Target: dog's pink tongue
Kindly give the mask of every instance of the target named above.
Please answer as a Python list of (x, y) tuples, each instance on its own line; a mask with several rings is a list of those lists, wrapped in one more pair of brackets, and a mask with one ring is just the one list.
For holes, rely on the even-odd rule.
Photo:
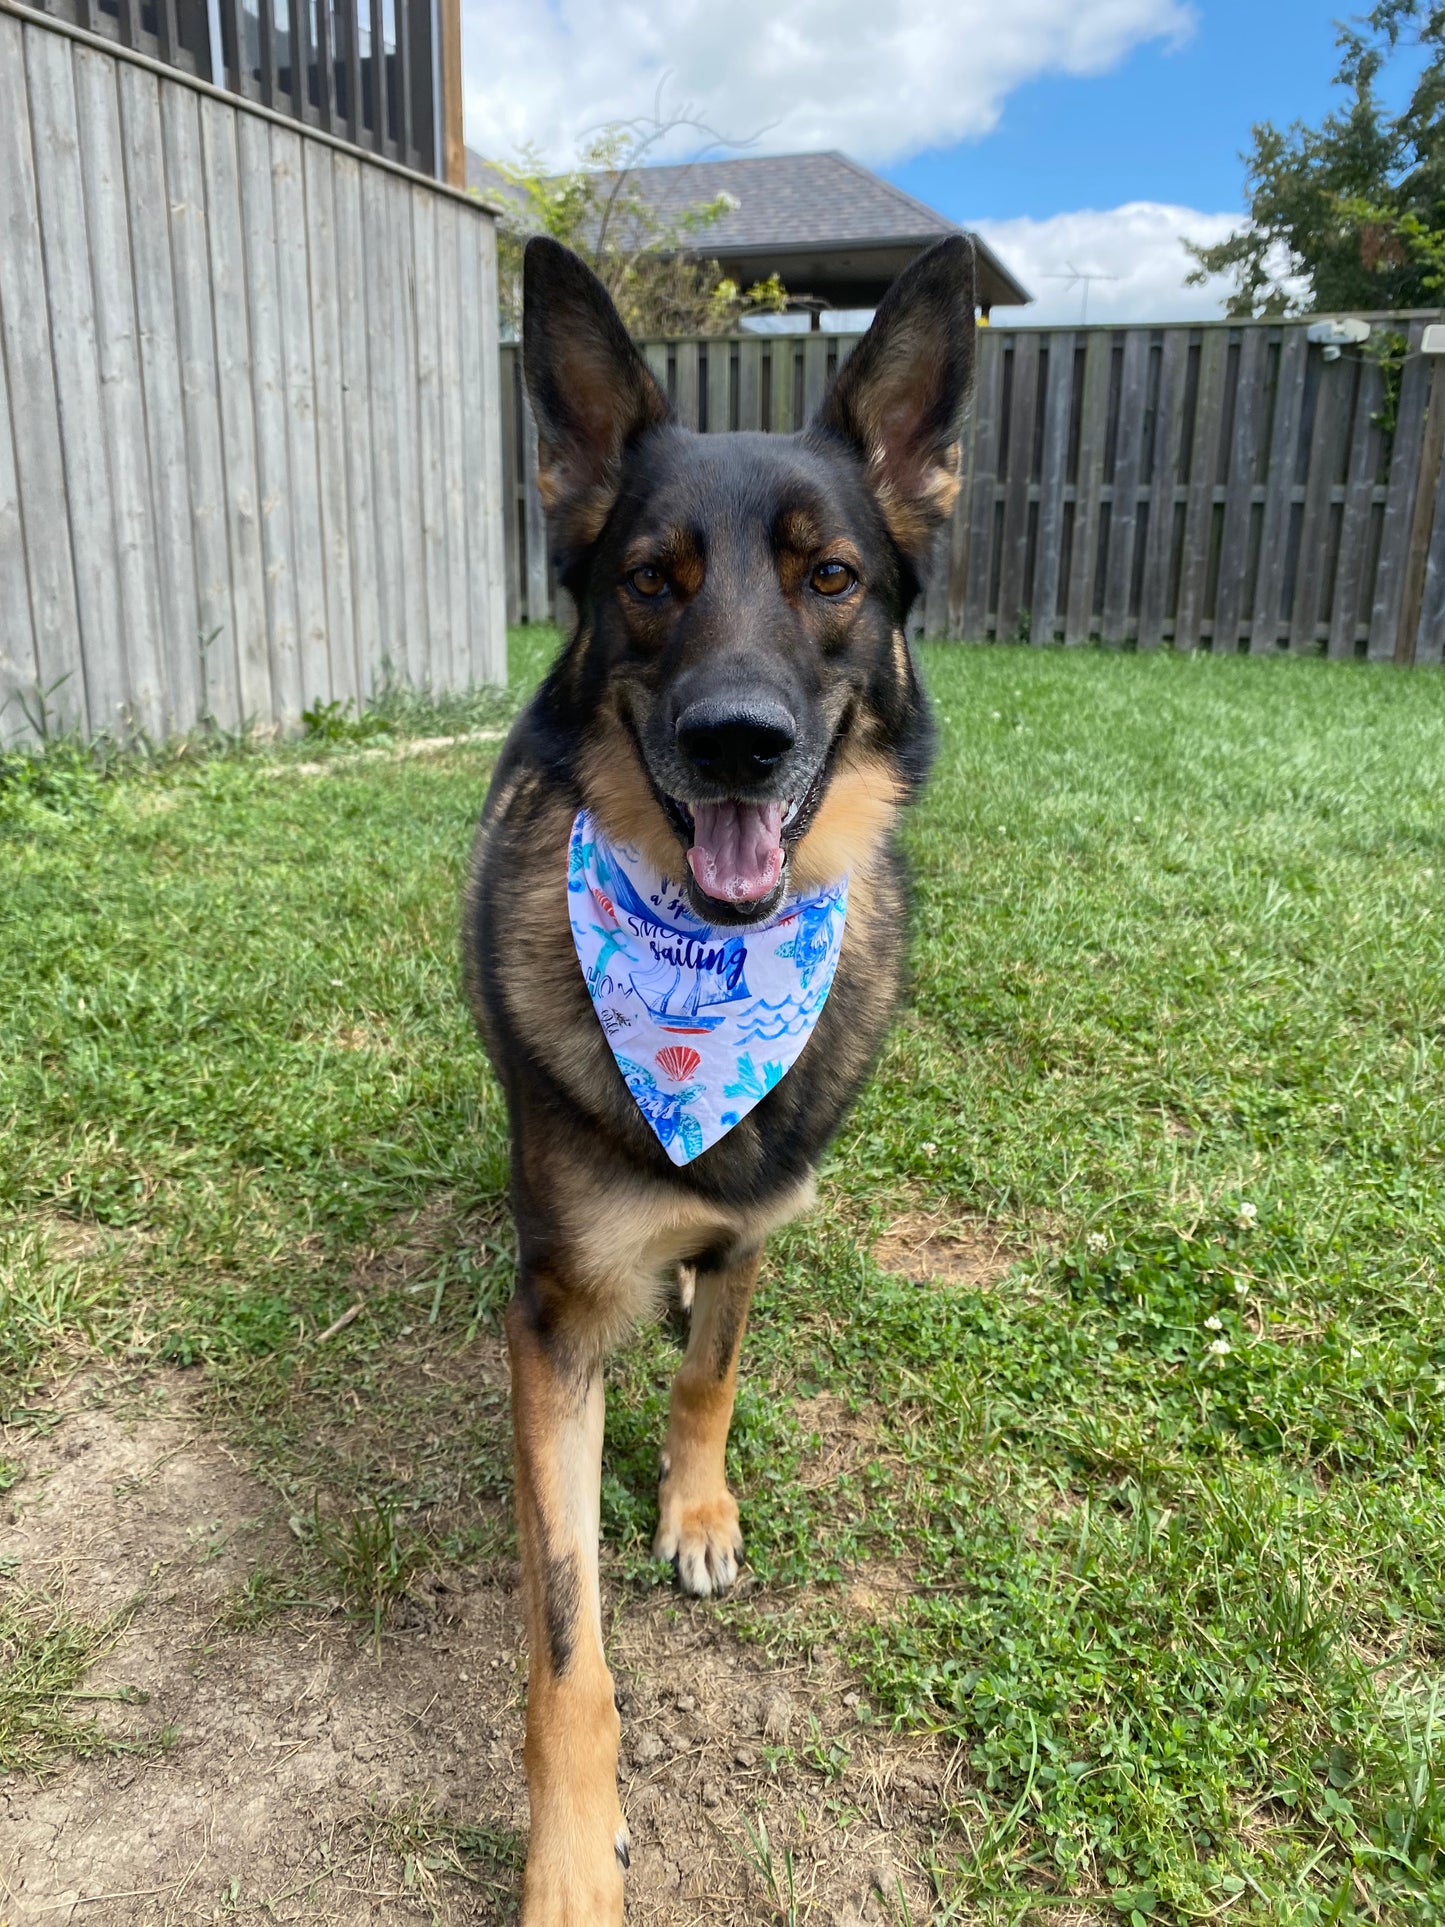
[(693, 806), (695, 842), (686, 857), (699, 887), (710, 897), (737, 905), (760, 901), (774, 889), (782, 872), (783, 854), (781, 842), (782, 810), (780, 803), (757, 804), (731, 801)]

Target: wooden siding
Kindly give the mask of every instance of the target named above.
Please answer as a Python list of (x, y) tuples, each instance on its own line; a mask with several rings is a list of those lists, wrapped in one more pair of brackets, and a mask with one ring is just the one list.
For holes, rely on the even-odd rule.
[[(1379, 318), (1406, 336), (1409, 352), (1396, 381), (1394, 433), (1381, 426), (1386, 386), (1379, 363), (1354, 351), (1327, 363), (1302, 322), (1179, 324), (1150, 328), (980, 329), (976, 386), (961, 453), (962, 485), (952, 528), (944, 533), (914, 628), (949, 638), (1315, 654), (1437, 664), (1445, 634), (1445, 368), (1419, 352), (1429, 314)], [(800, 427), (857, 337), (814, 336), (646, 342), (643, 351), (682, 421), (698, 429)], [(550, 620), (553, 604), (540, 504), (534, 495), (535, 437), (527, 416), (515, 349), (504, 349), (502, 374), (508, 607), (512, 620)]]
[(0, 743), (43, 728), (162, 737), (200, 724), (294, 726), (310, 703), (365, 698), (389, 676), (443, 692), (505, 679), (495, 234), (488, 211), (212, 92), (0, 8)]

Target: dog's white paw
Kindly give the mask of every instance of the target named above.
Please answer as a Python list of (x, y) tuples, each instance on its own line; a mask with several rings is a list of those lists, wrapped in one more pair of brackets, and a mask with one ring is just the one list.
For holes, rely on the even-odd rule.
[(683, 1591), (695, 1597), (721, 1596), (730, 1590), (737, 1579), (743, 1548), (737, 1503), (726, 1490), (715, 1499), (689, 1506), (670, 1499), (664, 1482), (661, 1503), (662, 1515), (654, 1546), (654, 1556), (671, 1561)]

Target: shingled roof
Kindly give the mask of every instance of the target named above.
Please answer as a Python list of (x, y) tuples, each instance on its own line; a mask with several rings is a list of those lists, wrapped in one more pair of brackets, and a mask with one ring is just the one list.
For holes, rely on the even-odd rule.
[[(920, 248), (964, 229), (836, 150), (768, 157), (736, 156), (638, 168), (628, 182), (665, 220), (725, 196), (734, 203), (698, 237), (698, 250), (726, 266), (754, 267), (760, 277), (776, 264), (789, 287), (836, 279), (840, 287), (890, 280)], [(982, 305), (1022, 305), (1032, 297), (975, 234)], [(499, 177), (479, 156), (468, 153), (468, 184), (497, 193)]]
[(727, 157), (674, 165), (647, 166), (633, 177), (640, 191), (660, 213), (670, 214), (726, 196), (737, 203), (706, 229), (707, 247), (718, 252), (753, 247), (836, 245), (860, 241), (935, 240), (958, 231), (957, 225), (837, 151), (768, 157)]

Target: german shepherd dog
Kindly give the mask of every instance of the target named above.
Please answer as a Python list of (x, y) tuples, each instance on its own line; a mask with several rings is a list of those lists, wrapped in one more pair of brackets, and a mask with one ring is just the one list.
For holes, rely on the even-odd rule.
[[(933, 541), (957, 494), (958, 437), (974, 359), (972, 246), (957, 236), (927, 252), (895, 283), (810, 424), (798, 434), (696, 434), (680, 427), (598, 280), (560, 244), (534, 239), (525, 254), (524, 364), (538, 430), (540, 479), (559, 576), (577, 605), (576, 630), (503, 748), (472, 852), (463, 948), (469, 997), (509, 1105), (519, 1281), (508, 1310), (517, 1510), (530, 1659), (525, 1752), (532, 1827), (521, 1914), (524, 1927), (594, 1927), (621, 1921), (629, 1844), (616, 1781), (619, 1723), (602, 1637), (598, 1572), (604, 1357), (685, 1265), (696, 1272), (689, 1342), (671, 1393), (655, 1550), (693, 1596), (726, 1593), (743, 1554), (738, 1509), (724, 1470), (740, 1346), (765, 1238), (810, 1203), (817, 1164), (871, 1067), (901, 985), (906, 887), (895, 839), (900, 809), (919, 789), (931, 757), (931, 723), (903, 628)], [(568, 846), (579, 811), (680, 887), (694, 916), (723, 932), (760, 925), (793, 896), (849, 879), (846, 921), (831, 990), (797, 1063), (731, 1130), (679, 1168), (642, 1114), (599, 1021), (569, 928)]]

